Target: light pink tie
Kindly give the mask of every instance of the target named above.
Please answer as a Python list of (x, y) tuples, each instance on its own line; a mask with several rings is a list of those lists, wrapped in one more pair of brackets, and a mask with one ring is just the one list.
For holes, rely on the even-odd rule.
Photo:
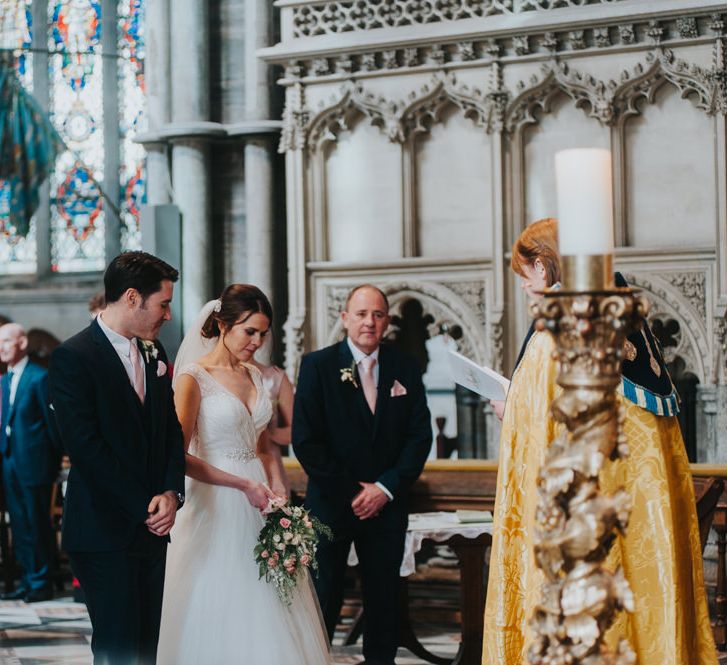
[(374, 378), (373, 369), (376, 362), (376, 358), (369, 357), (365, 357), (360, 361), (362, 369), (360, 378), (365, 397), (371, 411), (373, 413), (375, 412), (377, 393), (377, 389)]
[(143, 405), (144, 402), (145, 395), (144, 390), (144, 374), (140, 357), (140, 352), (134, 341), (130, 341), (130, 358), (134, 376), (133, 385), (134, 389)]

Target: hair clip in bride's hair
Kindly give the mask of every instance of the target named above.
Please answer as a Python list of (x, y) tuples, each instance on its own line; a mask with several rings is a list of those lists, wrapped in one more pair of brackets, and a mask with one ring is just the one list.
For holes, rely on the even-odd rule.
[(221, 300), (218, 299), (215, 303), (214, 306), (213, 310), (215, 313), (219, 313), (222, 305)]

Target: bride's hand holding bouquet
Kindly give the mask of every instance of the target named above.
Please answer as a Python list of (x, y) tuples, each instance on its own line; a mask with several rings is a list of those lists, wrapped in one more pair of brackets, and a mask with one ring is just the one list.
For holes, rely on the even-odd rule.
[(272, 501), (281, 499), (266, 484), (249, 479), (240, 477), (239, 482), (238, 489), (244, 493), (251, 505), (261, 511), (264, 511)]

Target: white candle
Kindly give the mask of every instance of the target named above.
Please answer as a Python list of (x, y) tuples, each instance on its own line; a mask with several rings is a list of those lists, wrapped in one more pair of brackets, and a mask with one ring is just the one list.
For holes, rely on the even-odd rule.
[(556, 153), (555, 160), (558, 215), (558, 235), (560, 256), (589, 255), (604, 255), (613, 253), (613, 213), (611, 156), (610, 151), (603, 149), (569, 149)]

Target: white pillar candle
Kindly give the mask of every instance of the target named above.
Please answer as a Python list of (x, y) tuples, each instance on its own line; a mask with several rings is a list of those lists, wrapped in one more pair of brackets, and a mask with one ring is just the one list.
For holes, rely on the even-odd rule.
[(569, 149), (556, 153), (555, 161), (558, 216), (558, 235), (560, 256), (589, 255), (604, 255), (613, 253), (613, 213), (611, 156), (610, 151), (603, 149)]

